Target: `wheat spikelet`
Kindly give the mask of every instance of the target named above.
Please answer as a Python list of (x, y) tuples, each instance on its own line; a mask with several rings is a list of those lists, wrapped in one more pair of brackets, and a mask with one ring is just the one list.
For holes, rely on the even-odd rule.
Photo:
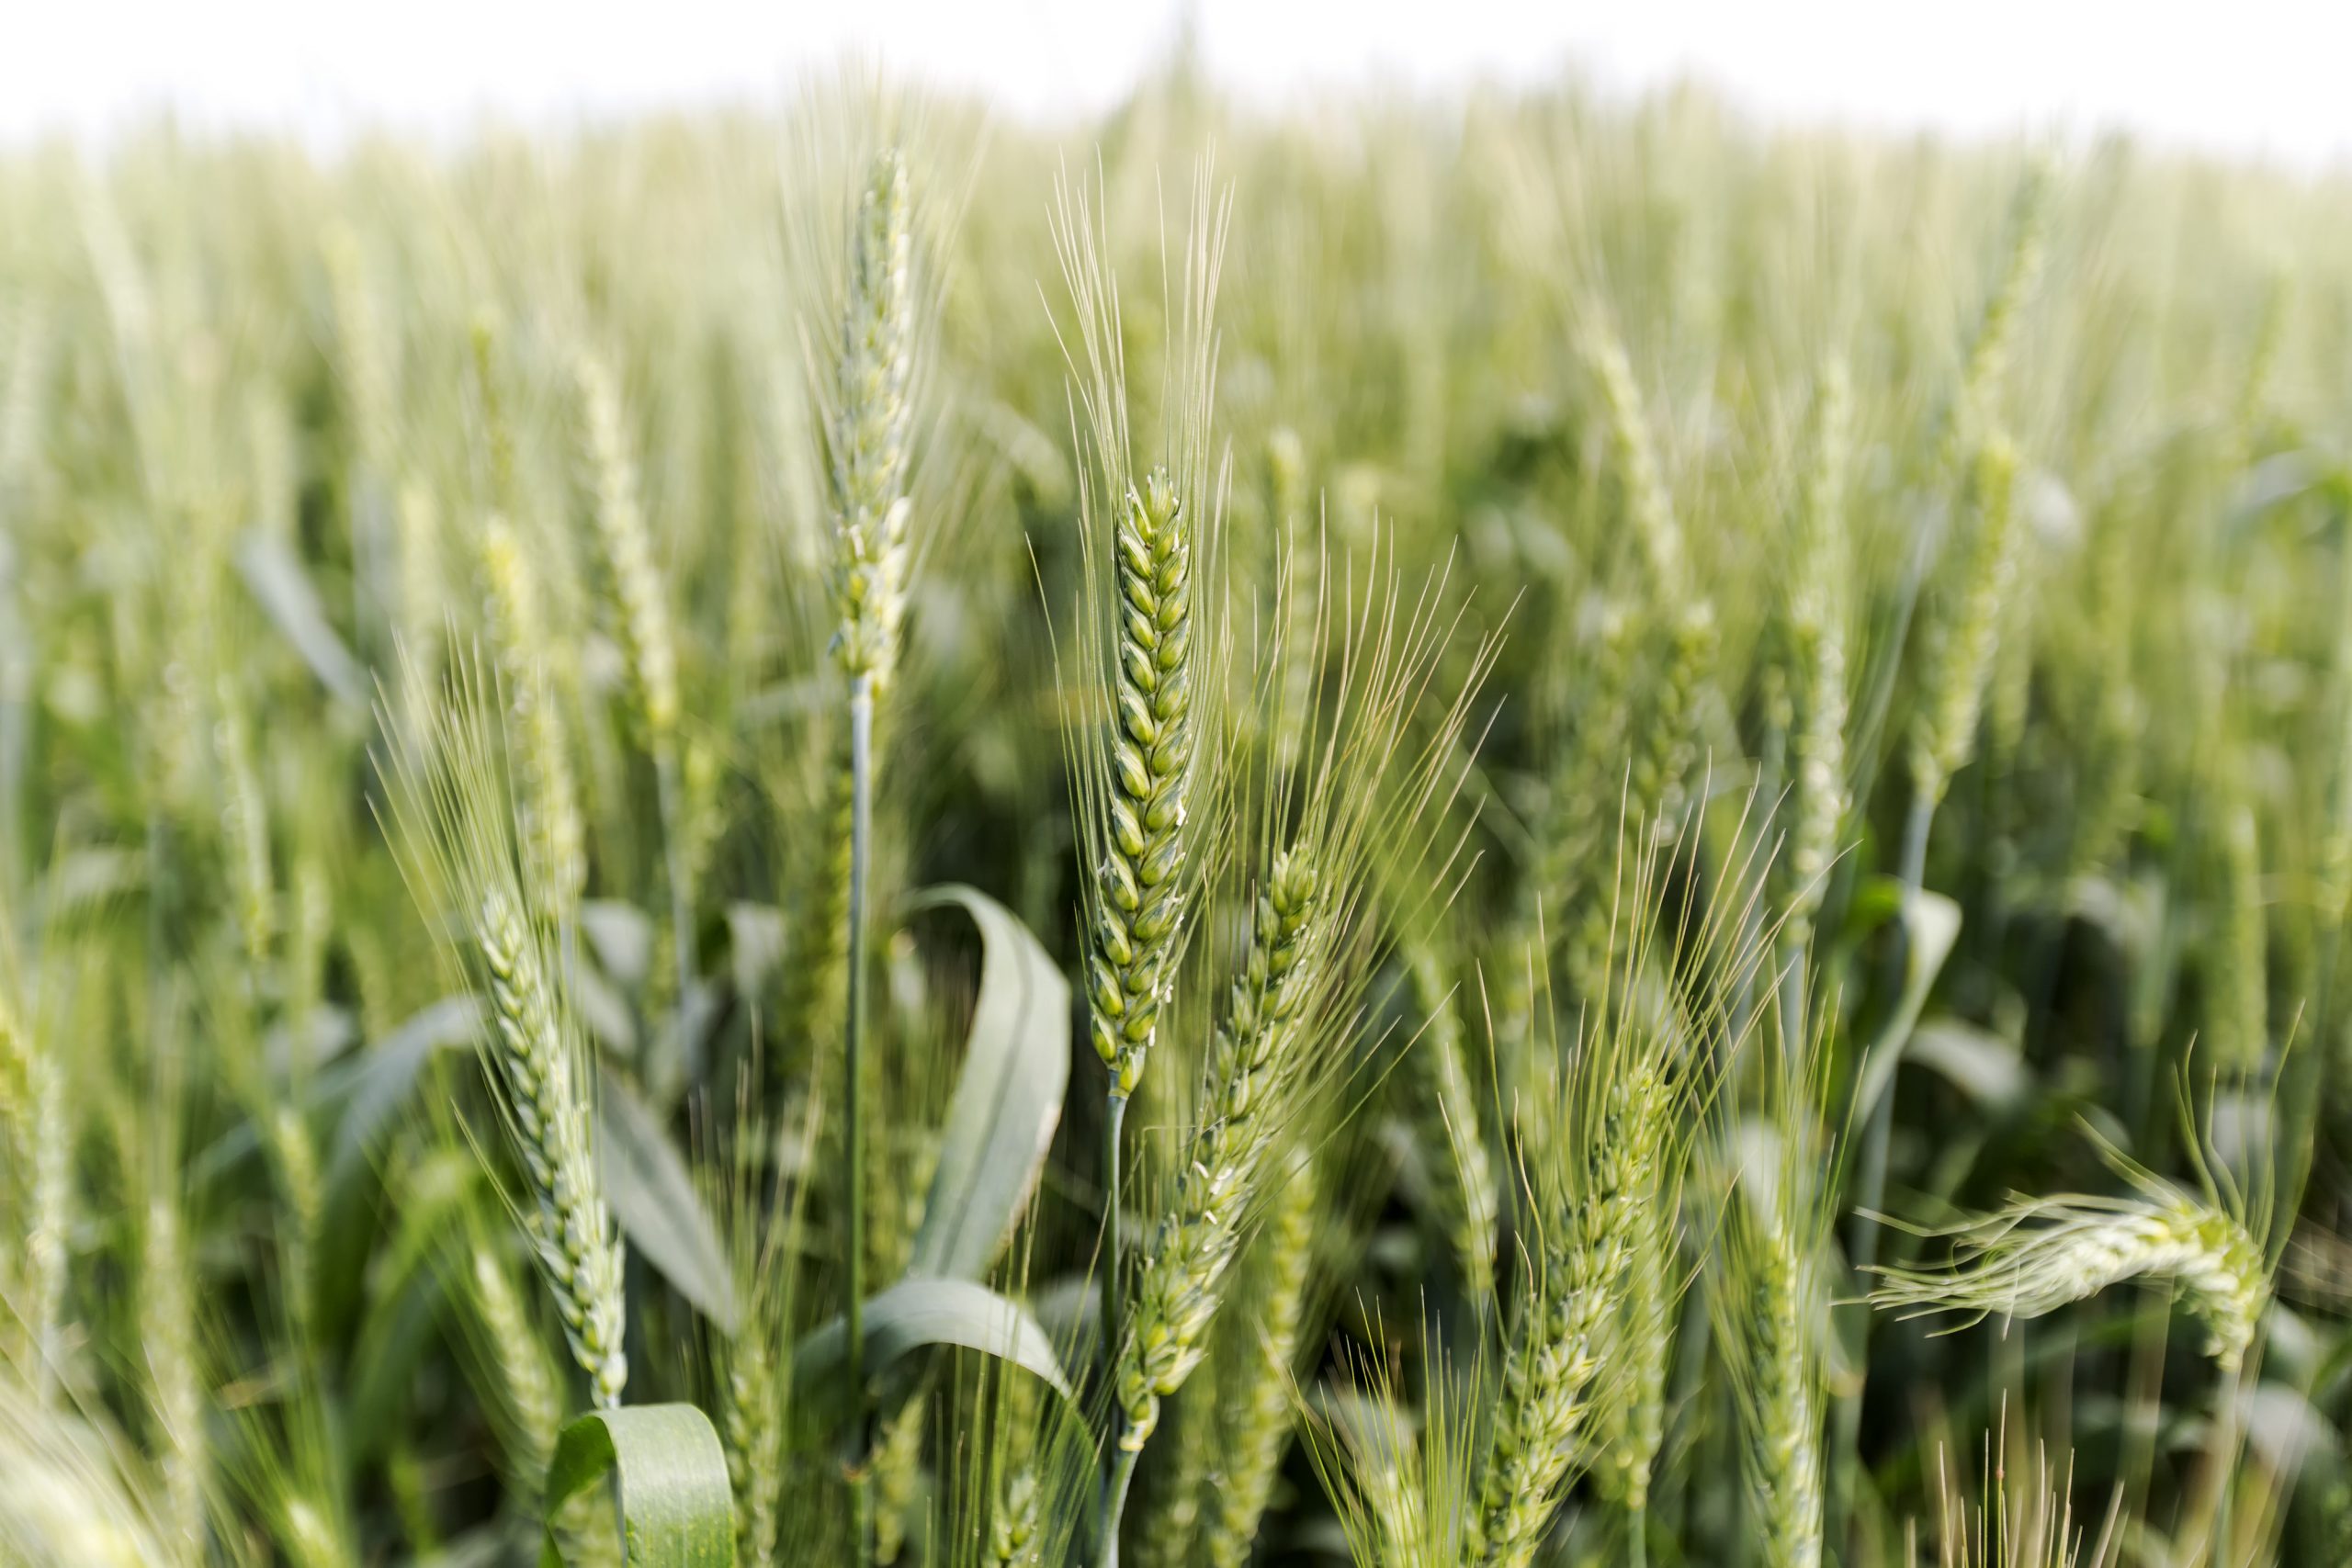
[[(1644, 1247), (1669, 1249), (1693, 1125), (1712, 1096), (1713, 1073), (1738, 1045), (1723, 998), (1737, 993), (1758, 958), (1750, 933), (1761, 877), (1756, 845), (1746, 843), (1718, 869), (1719, 884), (1705, 907), (1665, 897), (1676, 870), (1662, 851), (1679, 836), (1646, 826), (1622, 828), (1610, 934), (1575, 1048), (1533, 1056), (1521, 1134), (1532, 1213), (1522, 1241), (1533, 1255), (1504, 1357), (1492, 1425), (1462, 1561), (1484, 1568), (1524, 1568), (1538, 1550), (1576, 1465), (1589, 1457), (1603, 1394), (1640, 1396), (1644, 1382), (1662, 1374), (1664, 1343), (1656, 1320), (1669, 1311), (1673, 1287), (1662, 1282), (1635, 1347), (1658, 1363), (1650, 1369), (1604, 1366), (1611, 1327), (1624, 1322)], [(1628, 1424), (1646, 1446), (1656, 1409)]]
[(1784, 1033), (1766, 1063), (1760, 1125), (1743, 1125), (1722, 1179), (1726, 1208), (1722, 1219), (1721, 1267), (1708, 1270), (1708, 1302), (1741, 1422), (1740, 1455), (1752, 1529), (1767, 1568), (1817, 1568), (1823, 1557), (1825, 1467), (1822, 1421), (1826, 1404), (1826, 1266), (1836, 1214), (1827, 1156), (1817, 1132), (1826, 1087), (1821, 1044), (1792, 1043)]
[(875, 1492), (874, 1562), (887, 1567), (899, 1562), (907, 1541), (907, 1518), (920, 1482), (920, 1469), (926, 1427), (926, 1407), (923, 1400), (911, 1400), (882, 1424), (868, 1462)]
[(1845, 498), (1851, 412), (1850, 380), (1843, 359), (1832, 359), (1824, 370), (1814, 412), (1812, 462), (1798, 505), (1790, 594), (1786, 613), (1785, 686), (1788, 694), (1791, 773), (1784, 851), (1775, 864), (1784, 947), (1803, 950), (1823, 896), (1848, 805), (1845, 745), (1848, 705), (1846, 645), (1849, 566), (1846, 538)]
[(1607, 1493), (1634, 1516), (1637, 1529), (1647, 1509), (1656, 1463), (1664, 1441), (1668, 1376), (1682, 1280), (1679, 1272), (1678, 1195), (1661, 1182), (1662, 1172), (1652, 1172), (1653, 1188), (1636, 1207), (1634, 1233), (1623, 1280), (1621, 1312), (1608, 1351), (1614, 1362), (1612, 1396), (1601, 1407), (1602, 1449), (1598, 1475)]
[(386, 329), (359, 235), (346, 225), (331, 230), (322, 243), (322, 253), (331, 285), (341, 385), (361, 462), (379, 482), (391, 470), (396, 435), (396, 344)]
[(219, 683), (218, 715), (214, 727), (214, 753), (220, 766), (223, 802), (222, 823), (229, 842), (237, 891), (238, 922), (248, 963), (259, 973), (267, 966), (277, 925), (277, 894), (272, 865), (266, 805), (254, 756), (243, 696), (232, 679), (224, 676)]
[(1954, 603), (1932, 635), (1910, 745), (1910, 765), (1915, 788), (1925, 800), (1939, 801), (1951, 778), (1971, 757), (1986, 682), (1996, 650), (2001, 608), (2016, 572), (2015, 479), (2018, 455), (2007, 436), (1989, 434), (1977, 454), (1972, 489), (1975, 522), (1956, 572)]
[(60, 1369), (68, 1258), (67, 1237), (74, 1213), (72, 1156), (73, 1120), (62, 1064), (34, 1032), (35, 1024), (18, 1009), (15, 964), (0, 960), (0, 1096), (4, 1096), (15, 1179), (9, 1197), (24, 1205), (22, 1305), (16, 1308), (32, 1355), (32, 1382), (35, 1393), (45, 1399), (53, 1391)]
[(499, 698), (494, 684), (470, 662), (458, 672), (449, 696), (430, 705), (416, 738), (390, 759), (392, 818), (411, 887), (428, 909), (443, 904), (458, 910), (491, 1006), (486, 1075), (526, 1180), (516, 1213), (554, 1300), (574, 1358), (587, 1374), (599, 1406), (617, 1407), (627, 1378), (623, 1248), (605, 1197), (594, 1144), (593, 1068), (567, 998), (558, 994), (544, 930), (553, 912), (545, 886), (525, 882), (532, 868), (518, 845)]
[(1281, 426), (1268, 437), (1266, 454), (1269, 479), (1269, 539), (1273, 550), (1272, 575), (1280, 585), (1283, 619), (1283, 682), (1273, 748), (1277, 766), (1295, 765), (1304, 733), (1307, 705), (1312, 699), (1320, 650), (1316, 642), (1323, 556), (1319, 530), (1308, 536), (1306, 461), (1303, 442), (1295, 430)]
[(1475, 1471), (1482, 1416), (1475, 1402), (1487, 1383), (1478, 1362), (1458, 1368), (1441, 1346), (1430, 1344), (1418, 1402), (1400, 1397), (1394, 1366), (1343, 1352), (1336, 1392), (1303, 1422), (1304, 1447), (1335, 1507), (1352, 1561), (1363, 1568), (1460, 1568), (1475, 1538)]
[(1240, 973), (1211, 1043), (1194, 1120), (1167, 1213), (1148, 1241), (1119, 1362), (1115, 1396), (1124, 1417), (1118, 1443), (1125, 1453), (1139, 1452), (1157, 1423), (1160, 1399), (1178, 1391), (1205, 1352), (1207, 1331), (1227, 1291), (1227, 1275), (1291, 1121), (1326, 1083), (1343, 1018), (1360, 994), (1377, 929), (1365, 904), (1372, 885), (1426, 887), (1427, 828), (1467, 716), (1467, 703), (1491, 660), (1491, 642), (1474, 652), (1464, 685), (1415, 752), (1404, 739), (1451, 629), (1442, 579), (1433, 579), (1408, 615), (1399, 617), (1395, 570), (1375, 561), (1361, 602), (1351, 593), (1319, 756), (1308, 772), (1274, 790), (1267, 816), (1276, 825), (1291, 818), (1295, 788), (1297, 826), (1266, 863)]
[(654, 560), (617, 386), (611, 368), (594, 353), (582, 351), (575, 365), (584, 426), (587, 458), (595, 493), (592, 515), (619, 613), (617, 617), (639, 719), (658, 750), (668, 747), (680, 714), (676, 649), (665, 583)]
[(445, 611), (444, 562), (441, 513), (430, 487), (413, 478), (400, 485), (393, 509), (399, 588), (399, 636), (414, 671), (429, 675), (437, 668)]
[(1135, 1292), (1130, 1336), (1121, 1362), (1117, 1395), (1125, 1420), (1120, 1444), (1139, 1450), (1157, 1426), (1160, 1399), (1179, 1390), (1207, 1350), (1206, 1331), (1223, 1297), (1226, 1276), (1240, 1246), (1245, 1208), (1272, 1136), (1267, 1122), (1281, 1089), (1275, 1081), (1294, 1043), (1316, 977), (1311, 967), (1300, 977), (1315, 937), (1318, 878), (1303, 855), (1289, 851), (1277, 857), (1258, 903), (1250, 946), (1227, 1013), (1213, 1044), (1210, 1069), (1212, 1105), (1180, 1175), (1173, 1213), (1160, 1223)]
[(30, 1224), (26, 1238), (33, 1344), (42, 1364), (39, 1382), (45, 1389), (54, 1381), (62, 1356), (68, 1265), (67, 1235), (74, 1213), (72, 1163), (72, 1112), (67, 1101), (65, 1074), (51, 1054), (43, 1051), (33, 1057), (29, 1100), (38, 1119), (32, 1139)]
[(1482, 1130), (1476, 1093), (1470, 1075), (1460, 1002), (1433, 945), (1422, 941), (1406, 953), (1414, 1006), (1425, 1022), (1413, 1049), (1414, 1065), (1419, 1069), (1419, 1092), (1409, 1096), (1417, 1139), (1439, 1203), (1442, 1228), (1453, 1248), (1464, 1290), (1474, 1301), (1485, 1301), (1493, 1292), (1499, 1199), (1494, 1168)]
[(1096, 1051), (1112, 1072), (1115, 1094), (1134, 1093), (1168, 990), (1192, 880), (1186, 860), (1194, 838), (1186, 818), (1186, 793), (1194, 761), (1192, 679), (1191, 550), (1182, 506), (1165, 470), (1155, 470), (1127, 500), (1125, 519), (1115, 539), (1121, 607), (1115, 714), (1118, 735), (1110, 747), (1110, 786), (1103, 803), (1105, 853), (1097, 875), (1089, 969), (1091, 1029)]
[(1476, 1505), (1475, 1540), (1464, 1561), (1489, 1568), (1521, 1568), (1532, 1560), (1568, 1474), (1574, 1450), (1592, 1414), (1592, 1390), (1608, 1329), (1624, 1300), (1624, 1276), (1638, 1241), (1643, 1205), (1669, 1134), (1675, 1093), (1654, 1064), (1643, 1064), (1605, 1085), (1591, 1128), (1591, 1150), (1573, 1208), (1560, 1235), (1548, 1243), (1504, 1361), (1494, 1428)]
[(1645, 411), (1623, 345), (1597, 312), (1588, 314), (1579, 335), (1583, 357), (1599, 389), (1607, 420), (1611, 456), (1623, 489), (1626, 513), (1653, 586), (1665, 603), (1675, 603), (1685, 582), (1687, 570), (1683, 536), (1652, 443)]
[(594, 1163), (592, 1122), (578, 1044), (559, 1029), (540, 943), (526, 924), (510, 888), (493, 883), (483, 889), (475, 934), (491, 994), (498, 1049), (493, 1054), (503, 1108), (528, 1177), (533, 1205), (526, 1227), (554, 1295), (574, 1357), (590, 1376), (598, 1404), (616, 1408), (627, 1379), (621, 1248)]
[(785, 1432), (774, 1411), (779, 1393), (775, 1372), (759, 1333), (742, 1333), (729, 1346), (722, 1391), (721, 1424), (735, 1507), (734, 1516), (738, 1559), (748, 1564), (767, 1564), (775, 1559), (781, 1521)]
[(148, 1568), (187, 1561), (176, 1544), (172, 1526), (130, 1445), (104, 1423), (58, 1409), (10, 1376), (0, 1376), (0, 1551), (11, 1564), (72, 1564), (100, 1568)]
[(1196, 582), (1213, 567), (1222, 500), (1221, 480), (1213, 482), (1206, 456), (1216, 355), (1213, 324), (1225, 222), (1204, 176), (1198, 182), (1183, 281), (1182, 329), (1172, 356), (1168, 460), (1136, 478), (1129, 433), (1120, 300), (1084, 194), (1061, 188), (1054, 226), (1057, 250), (1077, 310), (1084, 365), (1070, 361), (1094, 461), (1080, 469), (1080, 507), (1087, 578), (1080, 614), (1078, 669), (1064, 671), (1064, 685), (1102, 719), (1085, 726), (1068, 747), (1086, 866), (1090, 1032), (1111, 1077), (1109, 1095), (1121, 1109), (1137, 1089), (1159, 1022), (1170, 1008), (1216, 802), (1222, 680), (1214, 616), (1195, 608)]
[(1937, 466), (1938, 476), (1948, 475), (1990, 434), (1999, 384), (2008, 369), (2018, 322), (2035, 299), (2046, 265), (2054, 171), (2047, 161), (2037, 157), (2027, 165), (2013, 200), (2010, 243), (2005, 254), (2001, 274), (1988, 297), (1964, 365)]
[(1510, 934), (1503, 942), (1500, 1032), (1503, 1044), (1515, 1055), (1525, 1051), (1536, 1037), (1538, 992), (1548, 991), (1552, 948), (1575, 931), (1596, 863), (1607, 864), (1608, 837), (1620, 818), (1612, 814), (1623, 796), (1623, 756), (1637, 658), (1634, 622), (1620, 607), (1605, 603), (1598, 605), (1589, 636), (1579, 648), (1579, 663), (1588, 674), (1578, 686), (1567, 737), (1549, 769), (1547, 809), (1531, 874), (1522, 880)]
[(509, 1465), (516, 1483), (535, 1493), (544, 1480), (563, 1416), (562, 1394), (537, 1333), (504, 1265), (488, 1244), (477, 1240), (469, 1252), (467, 1298), (486, 1343), (483, 1362), (497, 1382), (500, 1434), (507, 1446)]
[(908, 173), (902, 156), (891, 150), (875, 160), (855, 219), (847, 299), (829, 434), (835, 521), (831, 584), (838, 622), (833, 652), (844, 673), (887, 685), (898, 657), (907, 584), (911, 502), (906, 494), (913, 368), (912, 247)]
[(513, 525), (494, 514), (484, 524), (480, 547), (487, 626), (501, 683), (508, 694), (507, 713), (518, 788), (518, 837), (533, 863), (528, 872), (566, 911), (575, 905), (584, 890), (586, 873), (585, 835), (569, 744), (543, 651), (548, 645), (537, 575)]
[(1316, 1229), (1317, 1190), (1312, 1161), (1304, 1148), (1294, 1150), (1275, 1183), (1274, 1201), (1252, 1253), (1257, 1315), (1246, 1325), (1245, 1372), (1224, 1393), (1222, 1459), (1212, 1491), (1205, 1537), (1198, 1558), (1216, 1568), (1246, 1568), (1291, 1435), (1293, 1365), (1305, 1324)]
[(1817, 1348), (1817, 1252), (1787, 1225), (1774, 1224), (1750, 1242), (1747, 1322), (1725, 1330), (1739, 1336), (1748, 1357), (1742, 1391), (1751, 1411), (1749, 1438), (1742, 1455), (1768, 1568), (1816, 1568), (1822, 1558), (1823, 1461), (1821, 1448), (1822, 1376)]
[(178, 1210), (168, 1197), (158, 1194), (148, 1201), (143, 1229), (138, 1303), (141, 1339), (150, 1380), (149, 1395), (157, 1433), (169, 1525), (182, 1562), (201, 1562), (207, 1535), (204, 1506), (208, 1469), (204, 1426), (206, 1401), (197, 1359), (195, 1311)]
[[(780, 1039), (808, 1042), (811, 1046), (840, 1039), (846, 1005), (848, 950), (848, 908), (855, 799), (846, 729), (838, 736), (815, 834), (817, 856), (808, 871), (795, 929), (798, 936), (782, 1004)], [(839, 1053), (827, 1051), (818, 1060), (831, 1100), (838, 1099)], [(794, 1066), (778, 1051), (774, 1070), (783, 1076)]]
[(1012, 1476), (992, 1514), (987, 1561), (996, 1568), (1042, 1568), (1045, 1541), (1039, 1519), (1039, 1488), (1035, 1472), (1025, 1470)]
[[(1588, 1002), (1601, 997), (1622, 957), (1611, 947), (1627, 931), (1590, 866), (1650, 851), (1640, 836), (1662, 832), (1682, 817), (1681, 786), (1698, 755), (1695, 711), (1717, 648), (1717, 627), (1711, 606), (1702, 600), (1682, 609), (1668, 630), (1664, 663), (1644, 703), (1630, 707), (1626, 720), (1632, 728), (1622, 777), (1589, 776), (1580, 786), (1595, 800), (1617, 803), (1618, 843), (1613, 857), (1604, 836), (1595, 840), (1597, 805), (1578, 807), (1584, 819), (1577, 833), (1595, 845), (1561, 896), (1559, 917), (1566, 929), (1562, 970), (1573, 996)], [(1592, 760), (1617, 760), (1605, 751), (1586, 753)]]

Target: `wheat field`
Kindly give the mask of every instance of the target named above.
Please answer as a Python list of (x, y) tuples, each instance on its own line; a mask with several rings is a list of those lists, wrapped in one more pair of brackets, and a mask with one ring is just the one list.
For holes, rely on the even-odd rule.
[(2109, 142), (1948, 143), (1754, 123), (1695, 88), (1627, 101), (1586, 87), (1249, 107), (1179, 59), (1102, 118), (1050, 129), (863, 77), (811, 82), (775, 107), (344, 147), (175, 132), (0, 153), (0, 1558), (8, 1564), (868, 1564), (2242, 1568), (2352, 1562), (2352, 986), (2337, 987), (2352, 877), (2352, 186)]

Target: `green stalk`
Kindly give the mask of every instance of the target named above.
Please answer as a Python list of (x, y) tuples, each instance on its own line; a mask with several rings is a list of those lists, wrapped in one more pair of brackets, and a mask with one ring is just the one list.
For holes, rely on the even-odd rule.
[(1104, 1226), (1102, 1269), (1100, 1289), (1100, 1364), (1103, 1388), (1113, 1388), (1116, 1373), (1116, 1359), (1120, 1350), (1121, 1314), (1120, 1277), (1122, 1149), (1122, 1130), (1129, 1097), (1117, 1091), (1115, 1084), (1107, 1098), (1103, 1149)]
[[(871, 847), (873, 676), (862, 671), (852, 678), (850, 703), (853, 796), (852, 838), (846, 942), (848, 958), (845, 1052), (846, 1178), (848, 1181), (846, 1359), (849, 1385), (857, 1403), (861, 1432), (865, 1424), (864, 1305), (865, 1264), (865, 1136), (863, 1100), (863, 1050), (865, 1027), (865, 933)], [(858, 1562), (867, 1562), (873, 1526), (872, 1483), (862, 1459), (853, 1483)]]
[(670, 895), (676, 987), (673, 1006), (683, 1010), (687, 1002), (689, 987), (698, 967), (684, 854), (682, 790), (677, 747), (673, 737), (661, 745), (656, 753), (656, 779)]
[[(1114, 1461), (1104, 1488), (1100, 1528), (1101, 1540), (1099, 1568), (1117, 1568), (1119, 1558), (1118, 1534), (1125, 1503), (1140, 1455), (1141, 1448), (1129, 1448), (1123, 1442), (1114, 1443)], [(1124, 1437), (1128, 1424), (1123, 1415), (1118, 1425), (1119, 1437)]]
[(1791, 943), (1783, 950), (1783, 971), (1778, 987), (1778, 999), (1782, 1037), (1791, 1049), (1800, 1049), (1805, 1042), (1807, 1004), (1805, 974), (1808, 953), (1807, 944)]
[[(1870, 1115), (1861, 1149), (1851, 1262), (1856, 1274), (1866, 1274), (1877, 1261), (1880, 1228), (1875, 1216), (1883, 1206), (1895, 1087), (1891, 1076)], [(1863, 1325), (1862, 1384), (1838, 1400), (1834, 1447), (1839, 1482), (1832, 1488), (1826, 1540), (1841, 1540), (1859, 1471), (1859, 1430), (1867, 1377), (1868, 1318)], [(1916, 789), (1905, 821), (1899, 872), (1905, 908), (1923, 888), (1925, 855), (1939, 790), (1924, 779)], [(1899, 966), (1909, 963), (1907, 933), (1894, 960)], [(1892, 1048), (1899, 1043), (1883, 1041), (1881, 1048)]]

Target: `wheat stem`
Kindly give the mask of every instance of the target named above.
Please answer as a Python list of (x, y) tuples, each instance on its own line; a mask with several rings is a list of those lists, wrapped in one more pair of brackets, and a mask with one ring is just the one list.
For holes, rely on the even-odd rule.
[[(847, 1290), (847, 1377), (863, 1420), (865, 1387), (864, 1315), (866, 1235), (864, 1093), (866, 993), (865, 940), (871, 847), (873, 676), (869, 671), (853, 676), (850, 703), (853, 801), (850, 866), (846, 900), (847, 1003), (844, 1035), (847, 1229), (845, 1241)], [(872, 1492), (866, 1468), (862, 1462), (854, 1480), (859, 1558), (864, 1562), (872, 1532)]]

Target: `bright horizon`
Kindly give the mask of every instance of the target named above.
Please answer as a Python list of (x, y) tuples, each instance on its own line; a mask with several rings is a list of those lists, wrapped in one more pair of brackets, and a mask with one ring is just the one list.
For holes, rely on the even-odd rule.
[(1006, 111), (1034, 118), (1086, 113), (1117, 101), (1166, 51), (1188, 13), (1213, 75), (1261, 102), (1383, 81), (1430, 91), (1555, 79), (1574, 68), (1608, 88), (1634, 93), (1693, 77), (1767, 119), (1980, 136), (2125, 132), (2163, 147), (2269, 159), (2305, 170), (2352, 165), (2352, 116), (2339, 81), (2352, 56), (2352, 6), (2240, 0), (2221, 26), (2191, 8), (2098, 0), (1994, 0), (1970, 6), (1795, 0), (1768, 8), (1722, 0), (1541, 8), (1520, 0), (1450, 0), (1444, 6), (1373, 0), (1343, 9), (1295, 0), (1221, 0), (1110, 6), (1070, 0), (1020, 0), (992, 7), (945, 0), (868, 0), (853, 17), (841, 7), (677, 0), (659, 11), (535, 0), (418, 0), (399, 9), (322, 6), (293, 0), (217, 0), (200, 7), (143, 0), (91, 0), (20, 24), (0, 63), (0, 145), (57, 134), (99, 141), (168, 113), (196, 130), (282, 130), (327, 146), (369, 127), (458, 135), (485, 118), (537, 125), (716, 102), (773, 103), (797, 79), (850, 57), (877, 60), (894, 73), (977, 93)]

